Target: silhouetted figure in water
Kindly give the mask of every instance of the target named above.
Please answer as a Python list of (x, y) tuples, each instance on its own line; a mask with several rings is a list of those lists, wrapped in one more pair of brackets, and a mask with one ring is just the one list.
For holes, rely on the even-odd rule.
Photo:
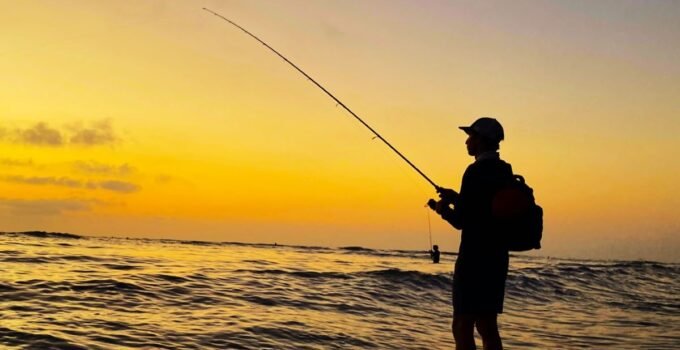
[(432, 259), (433, 263), (439, 263), (440, 259), (440, 253), (438, 245), (433, 245), (432, 248), (433, 249), (429, 251), (431, 259)]
[(502, 343), (498, 330), (497, 317), (503, 310), (504, 292), (509, 260), (508, 249), (503, 243), (491, 215), (491, 206), (493, 197), (512, 177), (512, 167), (498, 157), (499, 142), (504, 139), (504, 131), (499, 122), (492, 118), (480, 118), (468, 127), (459, 127), (469, 135), (466, 141), (468, 154), (475, 157), (475, 161), (468, 166), (463, 176), (460, 193), (450, 189), (439, 189), (440, 201), (429, 200), (428, 205), (444, 219), (457, 229), (462, 230), (461, 241), (454, 271), (453, 292), (453, 317), (452, 330), (457, 350), (475, 349), (474, 332), (475, 326), (481, 337), (485, 350), (502, 349)]

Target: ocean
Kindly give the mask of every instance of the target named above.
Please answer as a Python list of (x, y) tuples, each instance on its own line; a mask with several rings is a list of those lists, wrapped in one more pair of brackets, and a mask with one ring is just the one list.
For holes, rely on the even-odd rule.
[[(336, 248), (165, 240), (86, 237), (58, 234), (5, 234), (0, 234), (0, 348), (15, 349), (452, 349), (450, 289), (452, 267), (457, 255), (445, 252), (441, 264), (432, 264), (427, 253), (418, 251), (378, 250), (355, 247)], [(513, 254), (506, 289), (505, 311), (498, 320), (506, 349), (680, 349), (680, 264), (639, 261), (601, 261), (535, 257)]]

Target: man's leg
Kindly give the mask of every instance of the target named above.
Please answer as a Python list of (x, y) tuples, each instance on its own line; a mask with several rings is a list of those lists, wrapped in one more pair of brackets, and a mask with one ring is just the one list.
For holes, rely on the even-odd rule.
[(476, 349), (474, 338), (474, 333), (475, 315), (469, 314), (454, 314), (452, 326), (452, 330), (456, 346), (456, 350), (472, 350)]
[(502, 350), (502, 342), (499, 334), (497, 322), (497, 313), (480, 314), (476, 320), (476, 327), (482, 339), (483, 345), (483, 350)]

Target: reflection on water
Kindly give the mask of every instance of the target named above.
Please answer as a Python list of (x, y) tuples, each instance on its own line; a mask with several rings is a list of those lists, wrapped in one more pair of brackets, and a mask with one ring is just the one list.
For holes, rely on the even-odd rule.
[[(0, 235), (0, 260), (4, 269), (0, 282), (0, 344), (10, 348), (134, 348), (147, 347), (187, 349), (350, 349), (442, 349), (454, 347), (450, 333), (450, 272), (455, 255), (443, 254), (443, 264), (431, 264), (427, 252), (369, 250), (354, 246), (340, 249), (173, 241)], [(507, 348), (673, 348), (680, 344), (680, 296), (679, 265), (648, 262), (604, 262), (522, 257), (512, 257), (504, 315), (499, 319)]]

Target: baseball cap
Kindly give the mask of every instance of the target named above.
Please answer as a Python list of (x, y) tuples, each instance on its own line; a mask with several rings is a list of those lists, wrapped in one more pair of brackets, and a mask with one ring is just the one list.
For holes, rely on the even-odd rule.
[(504, 131), (502, 126), (496, 119), (488, 117), (483, 117), (478, 119), (469, 126), (464, 126), (458, 127), (464, 131), (468, 134), (474, 133), (488, 139), (497, 142), (501, 142), (504, 138)]

